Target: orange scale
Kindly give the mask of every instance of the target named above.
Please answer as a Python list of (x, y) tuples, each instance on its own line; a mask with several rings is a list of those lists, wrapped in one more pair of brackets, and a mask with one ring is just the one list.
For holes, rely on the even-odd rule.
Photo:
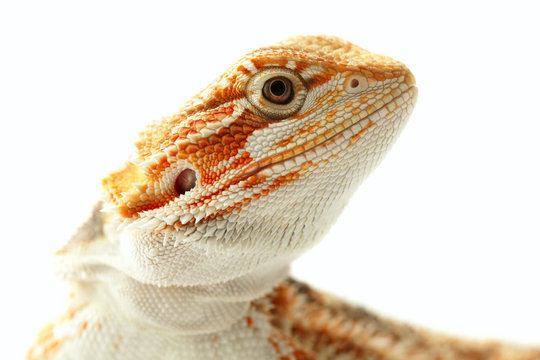
[(296, 135), (294, 135), (290, 136), (290, 137), (279, 142), (278, 145), (280, 147), (284, 147), (292, 141), (294, 140), (295, 136)]
[(337, 112), (337, 109), (334, 109), (330, 111), (327, 114), (327, 118), (328, 120), (332, 120), (334, 119)]
[(244, 133), (243, 128), (242, 126), (236, 124), (232, 124), (230, 127), (230, 134), (234, 136), (238, 134), (240, 134)]
[(209, 144), (213, 145), (217, 144), (221, 142), (221, 137), (217, 135), (214, 134), (207, 138), (209, 142)]
[(205, 157), (206, 153), (204, 149), (199, 149), (196, 153), (197, 157), (201, 159), (203, 159)]
[(234, 137), (228, 134), (222, 137), (222, 143), (227, 146), (228, 145), (232, 144), (235, 140)]
[(200, 146), (202, 148), (206, 146), (210, 145), (210, 142), (208, 138), (202, 138), (197, 141), (198, 146)]
[(236, 70), (242, 73), (242, 74), (250, 76), (252, 74), (251, 71), (242, 65), (241, 65), (239, 66), (238, 66)]
[(306, 81), (308, 86), (308, 88), (312, 89), (322, 85), (328, 82), (333, 77), (325, 74), (315, 74), (310, 78)]
[(251, 134), (254, 130), (255, 132), (255, 128), (249, 125), (245, 124), (242, 125), (243, 131), (243, 133), (247, 134)]
[(195, 153), (199, 150), (199, 146), (198, 146), (194, 144), (188, 144), (185, 149), (186, 153), (191, 154)]
[(226, 159), (230, 158), (232, 155), (232, 151), (230, 147), (231, 146), (225, 146), (223, 150), (223, 153)]
[(234, 134), (234, 138), (237, 143), (241, 145), (243, 145), (242, 143), (247, 139), (247, 135), (243, 133), (239, 133), (235, 135)]
[(309, 65), (307, 63), (299, 61), (296, 61), (295, 64), (295, 68), (294, 70), (300, 73), (309, 67)]
[(204, 151), (206, 155), (210, 155), (214, 153), (215, 151), (215, 147), (212, 145), (208, 145), (204, 147)]
[(178, 153), (177, 156), (178, 159), (183, 160), (187, 159), (188, 158), (188, 154), (184, 153)]
[(296, 360), (315, 360), (316, 358), (311, 354), (303, 350), (299, 349), (298, 349), (293, 352), (295, 359)]
[(219, 129), (217, 133), (218, 136), (222, 137), (229, 134), (230, 133), (230, 129), (225, 127), (223, 127)]
[(381, 73), (376, 73), (378, 74), (375, 74), (374, 78), (379, 81), (383, 81), (387, 79), (386, 78), (385, 75)]

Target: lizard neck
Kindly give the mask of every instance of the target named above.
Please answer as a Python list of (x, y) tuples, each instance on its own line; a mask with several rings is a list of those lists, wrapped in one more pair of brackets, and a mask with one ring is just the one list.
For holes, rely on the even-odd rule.
[(98, 282), (96, 286), (85, 286), (81, 287), (89, 301), (94, 302), (98, 301), (106, 306), (114, 304), (117, 309), (126, 318), (146, 328), (150, 327), (160, 331), (167, 331), (181, 336), (186, 335), (195, 335), (216, 333), (227, 329), (244, 318), (249, 310), (251, 302), (262, 297), (270, 292), (287, 277), (289, 270), (288, 264), (273, 264), (258, 269), (253, 272), (225, 282), (210, 285), (180, 286), (160, 286), (143, 283), (117, 270), (112, 270), (103, 281)]

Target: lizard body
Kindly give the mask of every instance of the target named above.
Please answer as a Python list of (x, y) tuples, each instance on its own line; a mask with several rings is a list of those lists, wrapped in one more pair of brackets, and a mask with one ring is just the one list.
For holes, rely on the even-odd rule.
[(467, 343), (419, 331), (370, 315), (287, 278), (289, 263), (317, 242), (335, 220), (358, 185), (377, 166), (397, 138), (412, 111), (417, 95), (414, 76), (403, 64), (385, 56), (373, 54), (341, 39), (327, 36), (294, 37), (247, 54), (173, 115), (150, 124), (138, 140), (136, 154), (122, 167), (103, 180), (104, 197), (85, 224), (58, 254), (59, 274), (72, 283), (71, 303), (66, 313), (42, 330), (28, 354), (28, 359), (462, 359), (540, 359), (540, 353), (506, 346)]

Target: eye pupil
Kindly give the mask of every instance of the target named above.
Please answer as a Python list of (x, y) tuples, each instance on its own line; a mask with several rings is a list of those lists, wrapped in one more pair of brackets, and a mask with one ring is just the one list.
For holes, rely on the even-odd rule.
[(263, 96), (268, 100), (273, 103), (282, 105), (290, 103), (294, 97), (294, 92), (292, 82), (288, 78), (281, 76), (277, 76), (266, 81), (263, 87)]
[(197, 181), (195, 172), (191, 169), (185, 169), (178, 175), (175, 181), (174, 187), (177, 195), (183, 195), (194, 187), (195, 187)]
[(276, 80), (272, 82), (270, 86), (270, 90), (274, 96), (281, 96), (285, 93), (286, 89), (286, 85), (284, 84), (282, 80)]

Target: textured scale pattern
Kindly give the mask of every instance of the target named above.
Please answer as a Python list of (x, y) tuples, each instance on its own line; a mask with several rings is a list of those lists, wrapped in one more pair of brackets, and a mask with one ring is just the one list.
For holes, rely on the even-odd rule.
[[(59, 275), (72, 284), (68, 311), (42, 329), (28, 353), (27, 359), (257, 359), (280, 360), (323, 359), (540, 359), (540, 352), (496, 344), (476, 344), (436, 335), (382, 319), (334, 299), (287, 278), (290, 263), (322, 238), (361, 181), (378, 165), (397, 138), (414, 108), (417, 92), (413, 75), (401, 62), (373, 53), (338, 38), (327, 36), (299, 36), (248, 53), (173, 115), (151, 123), (140, 136), (135, 153), (121, 168), (103, 180), (104, 195), (88, 220), (57, 255)], [(282, 87), (290, 96), (280, 98)], [(277, 88), (267, 85), (277, 81)]]

